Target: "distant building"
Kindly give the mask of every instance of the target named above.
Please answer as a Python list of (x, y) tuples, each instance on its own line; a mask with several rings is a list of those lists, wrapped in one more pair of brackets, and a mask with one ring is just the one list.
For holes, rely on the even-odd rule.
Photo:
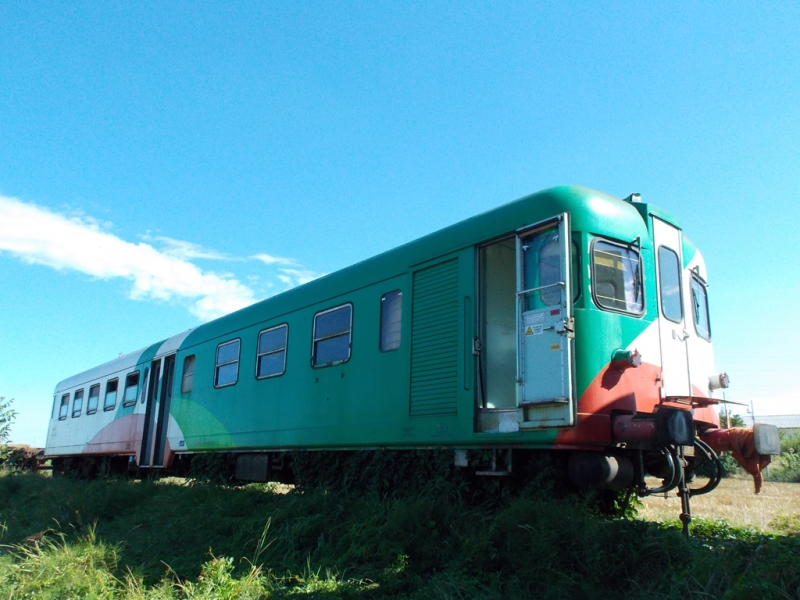
[(782, 433), (791, 435), (800, 432), (800, 414), (796, 414), (794, 415), (775, 415), (755, 416), (755, 422), (777, 426)]

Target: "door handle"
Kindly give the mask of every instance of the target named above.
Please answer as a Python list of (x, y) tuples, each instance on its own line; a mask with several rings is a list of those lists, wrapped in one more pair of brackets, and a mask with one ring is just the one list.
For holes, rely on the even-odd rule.
[(574, 318), (569, 318), (560, 321), (556, 324), (555, 328), (557, 333), (562, 334), (566, 334), (570, 338), (574, 338)]
[(683, 342), (684, 341), (689, 337), (689, 333), (684, 329), (680, 333), (675, 330), (673, 330), (673, 338), (678, 340), (679, 341)]

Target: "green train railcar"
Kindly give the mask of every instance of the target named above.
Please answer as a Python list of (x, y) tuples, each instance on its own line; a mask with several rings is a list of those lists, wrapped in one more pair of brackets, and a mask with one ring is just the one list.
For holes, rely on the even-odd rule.
[[(714, 370), (705, 263), (675, 218), (633, 195), (624, 200), (581, 187), (558, 187), (530, 195), (70, 378), (57, 384), (45, 452), (62, 468), (92, 470), (98, 465), (168, 468), (176, 459), (200, 452), (237, 452), (241, 475), (264, 478), (269, 457), (291, 449), (453, 448), (457, 465), (469, 465), (469, 451), (490, 448), (499, 453), (498, 474), (513, 470), (513, 453), (535, 449), (569, 453), (569, 474), (579, 486), (635, 487), (643, 494), (679, 487), (689, 505), (686, 484), (695, 465), (707, 461), (715, 475), (695, 493), (709, 491), (719, 479), (718, 451), (733, 449), (754, 476), (777, 448), (777, 430), (766, 427), (732, 433), (720, 429), (715, 405), (728, 377)], [(660, 475), (664, 483), (655, 490), (644, 482), (648, 472)]]

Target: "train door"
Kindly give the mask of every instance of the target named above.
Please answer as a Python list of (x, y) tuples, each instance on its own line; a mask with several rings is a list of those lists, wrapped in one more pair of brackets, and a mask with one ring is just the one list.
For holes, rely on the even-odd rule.
[(691, 396), (688, 359), (686, 320), (683, 303), (682, 276), (682, 243), (680, 230), (657, 217), (653, 217), (653, 230), (658, 282), (659, 330), (662, 367), (662, 398), (683, 398)]
[(163, 466), (165, 448), (174, 370), (175, 354), (152, 361), (150, 372), (150, 379), (148, 383), (144, 426), (142, 438), (142, 444), (139, 463), (140, 467), (158, 467)]
[(165, 357), (164, 362), (160, 400), (158, 404), (158, 411), (155, 430), (153, 456), (153, 466), (158, 467), (164, 467), (164, 458), (169, 420), (169, 413), (172, 394), (175, 359), (175, 354)]
[(575, 417), (572, 366), (573, 344), (573, 328), (569, 215), (565, 213), (556, 218), (521, 230), (517, 235), (517, 289), (516, 293), (517, 347), (518, 420), (521, 428), (529, 429), (573, 426)]

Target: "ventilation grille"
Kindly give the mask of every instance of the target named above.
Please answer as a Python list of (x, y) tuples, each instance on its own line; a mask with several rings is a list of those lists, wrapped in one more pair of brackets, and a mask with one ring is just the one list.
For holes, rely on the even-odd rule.
[(438, 415), (455, 415), (458, 383), (458, 262), (456, 258), (416, 272), (413, 281), (410, 416)]

